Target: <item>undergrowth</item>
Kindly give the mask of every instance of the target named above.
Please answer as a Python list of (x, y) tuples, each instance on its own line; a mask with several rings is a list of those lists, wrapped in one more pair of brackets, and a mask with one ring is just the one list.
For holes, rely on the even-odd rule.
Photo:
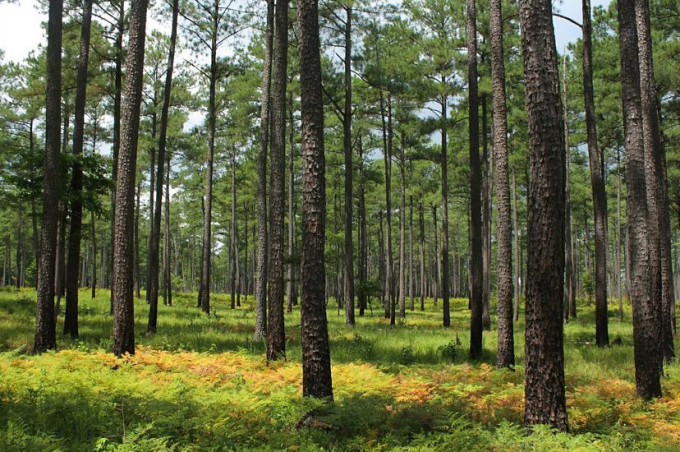
[[(559, 433), (537, 426), (529, 435), (523, 425), (523, 323), (516, 324), (517, 370), (495, 370), (496, 331), (485, 332), (483, 360), (467, 361), (469, 341), (467, 300), (452, 300), (452, 328), (441, 329), (441, 311), (429, 300), (426, 311), (408, 311), (406, 319), (393, 328), (382, 318), (380, 306), (357, 321), (355, 329), (345, 327), (343, 314), (332, 301), (328, 311), (333, 368), (335, 403), (301, 397), (300, 311), (296, 310), (286, 318), (287, 361), (265, 362), (264, 343), (252, 341), (255, 318), (253, 298), (242, 298), (242, 307), (231, 311), (227, 295), (213, 295), (214, 312), (208, 317), (195, 308), (195, 294), (176, 294), (174, 306), (159, 306), (158, 335), (145, 335), (147, 305), (140, 299), (136, 305), (137, 354), (118, 359), (110, 353), (112, 330), (108, 291), (91, 300), (87, 291), (81, 291), (80, 340), (59, 337), (59, 350), (36, 356), (30, 354), (34, 331), (35, 291), (0, 291), (0, 450), (87, 450), (110, 451), (209, 450), (464, 450), (472, 447), (482, 450), (680, 450), (680, 381), (678, 364), (667, 366), (663, 398), (649, 403), (635, 397), (630, 306), (626, 306), (624, 321), (610, 317), (610, 337), (621, 344), (604, 350), (594, 345), (594, 308), (580, 305), (579, 317), (565, 326), (566, 386), (571, 433)], [(300, 423), (313, 412), (313, 426)]]

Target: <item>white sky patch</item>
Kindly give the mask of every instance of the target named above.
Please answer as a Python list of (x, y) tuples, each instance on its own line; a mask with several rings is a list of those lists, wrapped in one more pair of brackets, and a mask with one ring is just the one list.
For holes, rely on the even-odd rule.
[(47, 20), (47, 15), (38, 11), (37, 6), (37, 2), (33, 0), (22, 0), (17, 3), (4, 3), (0, 4), (0, 49), (4, 52), (5, 60), (19, 62), (26, 58), (31, 50), (37, 49), (39, 44), (46, 42), (43, 29), (41, 27), (41, 22)]

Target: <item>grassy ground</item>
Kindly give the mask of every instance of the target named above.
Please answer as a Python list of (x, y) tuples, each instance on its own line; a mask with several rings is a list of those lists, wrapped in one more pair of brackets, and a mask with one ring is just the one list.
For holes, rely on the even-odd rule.
[[(621, 338), (621, 345), (599, 350), (594, 344), (594, 308), (580, 305), (579, 319), (566, 325), (565, 342), (567, 398), (571, 434), (555, 434), (541, 427), (528, 437), (521, 425), (523, 408), (523, 323), (516, 326), (515, 342), (518, 361), (517, 371), (495, 370), (496, 330), (484, 334), (485, 356), (474, 364), (466, 360), (469, 337), (467, 300), (452, 301), (452, 329), (440, 328), (441, 311), (428, 300), (426, 312), (408, 312), (406, 321), (391, 329), (378, 305), (351, 330), (344, 326), (344, 316), (333, 304), (328, 311), (336, 403), (330, 404), (301, 398), (300, 311), (286, 317), (288, 362), (265, 363), (264, 344), (252, 342), (255, 316), (252, 297), (240, 309), (230, 310), (227, 295), (213, 295), (214, 315), (207, 317), (194, 307), (196, 295), (175, 295), (175, 307), (160, 306), (158, 332), (153, 338), (144, 335), (148, 308), (142, 299), (136, 303), (137, 355), (118, 360), (110, 354), (112, 325), (108, 310), (108, 291), (91, 300), (88, 291), (81, 291), (80, 341), (59, 337), (59, 350), (35, 357), (24, 353), (34, 340), (35, 291), (0, 291), (0, 450), (460, 450), (472, 447), (483, 450), (680, 450), (680, 364), (667, 366), (663, 398), (648, 404), (635, 397), (629, 305), (623, 323), (610, 316), (610, 339)], [(311, 409), (317, 413), (315, 425), (302, 427), (299, 422)]]

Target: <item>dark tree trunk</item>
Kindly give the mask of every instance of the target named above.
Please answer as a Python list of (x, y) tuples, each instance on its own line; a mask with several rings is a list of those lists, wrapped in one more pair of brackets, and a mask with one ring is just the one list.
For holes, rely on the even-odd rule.
[(568, 119), (568, 97), (567, 74), (567, 59), (565, 54), (563, 60), (563, 96), (565, 148), (566, 176), (565, 183), (565, 297), (563, 309), (566, 322), (571, 314), (572, 318), (577, 318), (576, 301), (576, 281), (574, 263), (571, 202), (570, 140)]
[(592, 45), (591, 36), (592, 32), (590, 0), (583, 0), (583, 65), (584, 97), (589, 157), (589, 162), (593, 199), (595, 230), (595, 289), (596, 311), (596, 342), (599, 347), (609, 346), (607, 294), (607, 204), (605, 183), (604, 179), (603, 156), (598, 146), (593, 81), (592, 54)]
[(203, 229), (199, 297), (202, 311), (210, 315), (211, 268), (212, 246), (212, 236), (211, 231), (212, 213), (213, 167), (214, 159), (216, 124), (216, 85), (218, 76), (217, 59), (217, 37), (220, 15), (215, 3), (215, 9), (211, 14), (213, 31), (210, 45), (211, 53), (209, 83), (208, 126), (208, 149), (206, 163), (205, 195), (203, 201)]
[(172, 279), (170, 259), (171, 254), (170, 223), (170, 171), (171, 157), (170, 153), (167, 153), (167, 166), (165, 192), (165, 221), (164, 244), (165, 277), (165, 283), (164, 304), (169, 306), (172, 305)]
[[(471, 326), (469, 355), (472, 360), (480, 357), (482, 352), (482, 310), (483, 272), (481, 206), (481, 171), (479, 153), (479, 127), (477, 65), (476, 10), (475, 0), (467, 0), (468, 69), (469, 105), (470, 176), (471, 192), (471, 200), (470, 204), (471, 214), (471, 258), (470, 262), (471, 278)], [(444, 286), (448, 286), (448, 269), (445, 265)], [(445, 253), (445, 263), (449, 259)], [(444, 243), (447, 247), (447, 241), (445, 238)], [(443, 216), (446, 220), (446, 211)], [(449, 234), (445, 229), (444, 234)]]
[(139, 235), (140, 208), (141, 206), (141, 182), (137, 184), (136, 193), (136, 210), (135, 215), (134, 238), (134, 272), (133, 276), (134, 280), (134, 290), (136, 298), (141, 298), (140, 288), (141, 284), (140, 256)]
[(654, 75), (654, 70), (649, 5), (649, 0), (635, 0), (635, 6), (638, 38), (643, 134), (645, 150), (648, 207), (651, 221), (648, 231), (650, 239), (650, 258), (653, 271), (652, 294), (661, 312), (661, 328), (660, 337), (662, 357), (669, 363), (675, 356), (673, 338), (671, 306), (674, 301), (669, 204), (665, 158), (661, 139), (657, 95), (657, 88)]
[(96, 295), (97, 274), (96, 270), (97, 262), (97, 249), (96, 230), (95, 211), (91, 212), (91, 216), (92, 254), (92, 262), (91, 269), (92, 273), (91, 282), (91, 298), (94, 299)]
[(302, 340), (303, 395), (333, 400), (330, 353), (324, 295), (325, 269), (324, 264), (325, 229), (325, 163), (323, 133), (323, 108), (317, 0), (299, 0), (297, 5), (298, 15), (298, 44), (300, 71), (302, 125), (303, 197), (302, 246), (302, 291), (301, 314)]
[(405, 302), (406, 288), (406, 274), (405, 249), (406, 245), (405, 241), (406, 205), (406, 189), (405, 166), (405, 148), (404, 137), (402, 133), (401, 139), (400, 154), (399, 158), (400, 166), (400, 228), (399, 269), (399, 318), (405, 318), (406, 314), (406, 306)]
[(413, 261), (413, 203), (413, 199), (412, 194), (409, 198), (409, 263), (408, 261), (409, 269), (408, 268), (409, 274), (408, 281), (409, 287), (408, 291), (410, 302), (410, 309), (412, 312), (415, 308), (415, 294), (414, 290), (415, 286), (414, 280)]
[(367, 300), (366, 287), (368, 275), (368, 245), (366, 221), (365, 183), (364, 176), (364, 162), (362, 140), (360, 136), (358, 142), (359, 164), (359, 179), (360, 183), (359, 202), (359, 265), (359, 282), (358, 299), (360, 316), (364, 316), (367, 305)]
[(114, 263), (113, 270), (114, 310), (113, 352), (117, 357), (127, 353), (131, 354), (135, 353), (133, 286), (133, 245), (132, 241), (134, 225), (134, 198), (140, 110), (142, 93), (146, 17), (148, 0), (132, 0), (131, 5), (127, 66), (127, 75), (125, 87), (125, 105), (123, 109), (120, 148), (118, 159), (118, 178), (116, 186), (116, 212), (114, 229), (116, 236), (114, 240)]
[[(388, 111), (387, 118), (387, 126), (383, 118), (384, 169), (385, 173), (386, 220), (385, 249), (386, 256), (385, 261), (385, 279), (384, 296), (385, 318), (390, 318), (390, 323), (393, 324), (390, 306), (392, 295), (393, 265), (392, 254), (391, 231), (391, 156), (392, 152), (391, 99), (388, 93), (387, 104)], [(382, 88), (380, 93), (381, 107), (381, 112), (384, 112), (384, 105)]]
[[(236, 188), (236, 148), (232, 149), (231, 170), (231, 179), (232, 185), (231, 189), (232, 201), (232, 207), (231, 212), (232, 218), (231, 231), (232, 235), (231, 240), (232, 253), (231, 266), (231, 308), (235, 310), (237, 303), (237, 297), (236, 293), (240, 291), (240, 287), (237, 287), (239, 276), (239, 260), (238, 237), (237, 199)], [(240, 300), (239, 298), (238, 306), (240, 306)]]
[(164, 173), (166, 160), (167, 134), (173, 75), (175, 50), (177, 38), (177, 28), (179, 9), (179, 0), (173, 0), (172, 7), (172, 20), (170, 42), (163, 95), (158, 146), (158, 159), (155, 189), (152, 185), (151, 190), (156, 192), (154, 209), (152, 217), (152, 227), (150, 240), (149, 261), (149, 274), (150, 278), (147, 282), (149, 293), (148, 297), (150, 306), (146, 333), (155, 334), (157, 329), (157, 315), (159, 291), (159, 269), (161, 224), (163, 189), (165, 178)]
[(424, 211), (422, 198), (419, 205), (419, 219), (420, 241), (420, 310), (424, 312), (425, 308), (426, 283), (425, 266), (425, 230)]
[(262, 98), (260, 116), (261, 123), (257, 170), (258, 174), (257, 181), (257, 251), (256, 315), (256, 325), (254, 335), (254, 341), (259, 341), (265, 336), (267, 329), (267, 276), (268, 240), (266, 175), (268, 146), (270, 137), (270, 91), (272, 67), (272, 54), (274, 27), (274, 0), (267, 0), (267, 25), (265, 41), (265, 50), (262, 89)]
[(351, 36), (352, 28), (352, 6), (345, 6), (346, 15), (345, 30), (345, 54), (344, 58), (345, 98), (343, 121), (343, 139), (345, 171), (345, 185), (344, 189), (345, 201), (345, 290), (345, 321), (347, 326), (355, 326), (354, 285), (353, 246), (352, 234), (353, 208), (353, 171), (351, 131), (352, 121), (352, 76), (351, 72), (352, 42)]
[[(481, 133), (482, 143), (481, 177), (482, 231), (482, 278), (483, 282), (482, 289), (482, 323), (483, 331), (490, 331), (491, 327), (490, 308), (491, 284), (491, 223), (492, 211), (491, 204), (493, 196), (493, 181), (492, 176), (493, 156), (489, 155), (487, 134), (488, 128), (487, 109), (487, 96), (485, 92), (481, 97), (482, 121)], [(484, 64), (484, 59), (482, 55), (481, 63)]]
[(435, 261), (436, 273), (435, 286), (433, 291), (434, 293), (434, 306), (438, 305), (437, 304), (437, 299), (441, 285), (441, 257), (439, 253), (438, 227), (437, 216), (437, 209), (436, 205), (432, 205), (434, 234)]
[(34, 352), (39, 353), (56, 348), (56, 328), (54, 320), (54, 289), (55, 265), (58, 212), (57, 207), (60, 196), (60, 149), (61, 103), (61, 67), (62, 21), (63, 2), (59, 0), (50, 0), (47, 32), (48, 38), (46, 80), (46, 105), (44, 173), (43, 196), (43, 211), (41, 229), (41, 247), (38, 271), (36, 329)]
[(295, 182), (294, 159), (294, 134), (293, 127), (294, 123), (292, 94), (288, 96), (289, 146), (289, 153), (288, 166), (289, 170), (288, 177), (288, 216), (289, 220), (288, 229), (288, 248), (287, 289), (287, 312), (291, 313), (294, 305), (297, 305), (297, 293), (295, 281), (295, 277), (296, 259), (294, 259), (295, 249)]
[(64, 334), (70, 334), (72, 338), (78, 338), (78, 291), (79, 287), (78, 272), (80, 265), (80, 255), (82, 228), (82, 212), (83, 208), (82, 197), (83, 174), (81, 162), (79, 160), (83, 152), (86, 91), (88, 70), (90, 35), (92, 11), (92, 0), (84, 0), (81, 30), (80, 47), (76, 88), (75, 114), (73, 140), (73, 153), (75, 157), (72, 170), (71, 191), (71, 219), (68, 248), (68, 267), (66, 271), (66, 303), (64, 327)]
[(272, 78), (272, 103), (271, 107), (272, 121), (270, 156), (271, 165), (270, 182), (270, 239), (268, 245), (269, 260), (268, 301), (269, 312), (268, 323), (267, 358), (273, 360), (285, 356), (284, 292), (284, 223), (285, 201), (285, 166), (286, 110), (287, 60), (288, 34), (288, 0), (278, 0), (276, 6)]
[(526, 86), (526, 106), (528, 115), (531, 174), (528, 201), (528, 253), (526, 311), (525, 425), (530, 426), (536, 424), (549, 424), (560, 430), (568, 430), (565, 394), (563, 336), (564, 210), (565, 180), (563, 116), (559, 85), (559, 75), (552, 17), (552, 3), (548, 0), (520, 0), (521, 36)]
[(652, 272), (650, 267), (647, 196), (647, 189), (645, 177), (645, 151), (644, 144), (638, 48), (638, 39), (635, 20), (635, 0), (618, 0), (619, 37), (621, 52), (621, 78), (623, 115), (626, 143), (625, 150), (626, 176), (628, 188), (627, 205), (627, 242), (630, 284), (629, 289), (633, 307), (634, 351), (637, 394), (646, 399), (661, 396), (660, 374), (659, 370), (662, 360), (661, 350), (659, 342), (661, 321), (659, 309), (650, 292)]
[(507, 116), (503, 38), (502, 8), (501, 0), (490, 0), (490, 22), (492, 66), (493, 110), (493, 141), (496, 165), (495, 177), (496, 181), (497, 215), (497, 242), (498, 292), (497, 296), (498, 334), (497, 366), (501, 368), (508, 367), (512, 368), (515, 364), (513, 322), (512, 242), (512, 231), (508, 166), (507, 121)]
[(517, 191), (515, 170), (512, 170), (512, 195), (513, 199), (512, 218), (515, 242), (514, 251), (514, 259), (515, 263), (514, 268), (514, 298), (513, 321), (517, 322), (519, 319), (520, 297), (521, 293), (520, 282), (521, 264), (520, 255), (520, 248), (521, 244), (520, 239), (520, 232), (518, 220), (518, 212)]

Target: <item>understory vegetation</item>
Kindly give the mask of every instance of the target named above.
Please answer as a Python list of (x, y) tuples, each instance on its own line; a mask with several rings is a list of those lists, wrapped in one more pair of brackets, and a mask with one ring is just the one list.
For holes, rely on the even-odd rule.
[(515, 371), (495, 369), (496, 331), (484, 335), (484, 356), (479, 362), (468, 362), (469, 316), (466, 299), (452, 300), (452, 328), (441, 328), (441, 307), (427, 299), (425, 311), (407, 311), (406, 320), (391, 328), (377, 300), (352, 330), (344, 326), (344, 313), (331, 298), (328, 308), (335, 404), (302, 397), (299, 308), (286, 317), (287, 361), (265, 362), (265, 344), (251, 341), (255, 325), (254, 298), (243, 298), (241, 308), (230, 310), (228, 296), (214, 293), (213, 312), (208, 317), (195, 307), (197, 294), (176, 294), (173, 306), (159, 306), (159, 329), (154, 337), (144, 334), (148, 307), (142, 298), (136, 301), (137, 354), (119, 359), (111, 354), (112, 321), (109, 312), (109, 291), (99, 291), (95, 300), (81, 290), (80, 340), (60, 337), (58, 351), (31, 356), (35, 318), (35, 291), (25, 289), (0, 291), (0, 450), (298, 450), (460, 450), (472, 447), (481, 450), (677, 450), (680, 446), (680, 365), (666, 365), (662, 399), (644, 403), (635, 393), (630, 304), (624, 303), (624, 322), (618, 322), (616, 312), (610, 312), (611, 348), (597, 348), (594, 336), (594, 307), (580, 300), (579, 315), (565, 326), (566, 386), (570, 433), (557, 433), (538, 426), (530, 436), (522, 425), (524, 402), (524, 328), (520, 320), (515, 333), (518, 366)]

